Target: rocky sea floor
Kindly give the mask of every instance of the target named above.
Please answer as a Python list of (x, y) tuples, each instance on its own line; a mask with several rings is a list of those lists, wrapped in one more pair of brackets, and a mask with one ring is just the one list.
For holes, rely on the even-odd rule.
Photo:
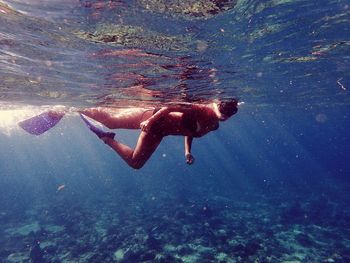
[(169, 197), (148, 196), (137, 201), (123, 200), (116, 201), (111, 197), (99, 201), (91, 202), (87, 200), (74, 204), (67, 204), (66, 199), (58, 196), (52, 203), (38, 202), (20, 216), (14, 217), (9, 213), (2, 211), (0, 217), (0, 262), (118, 262), (282, 262), (286, 263), (309, 262), (350, 262), (350, 212), (340, 205), (321, 198), (310, 198), (301, 202), (289, 202), (264, 197), (231, 199), (226, 197), (215, 196), (207, 200), (176, 199)]

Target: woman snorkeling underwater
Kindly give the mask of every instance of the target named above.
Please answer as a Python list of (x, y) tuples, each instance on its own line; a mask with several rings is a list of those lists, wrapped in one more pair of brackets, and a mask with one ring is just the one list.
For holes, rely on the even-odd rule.
[[(191, 164), (195, 161), (191, 153), (191, 149), (193, 138), (198, 138), (219, 128), (219, 121), (225, 121), (237, 112), (238, 108), (238, 101), (234, 99), (223, 101), (217, 101), (205, 104), (192, 104), (170, 105), (159, 108), (134, 108), (114, 109), (102, 107), (78, 110), (83, 120), (87, 125), (103, 142), (109, 146), (131, 167), (135, 169), (141, 169), (154, 152), (164, 137), (171, 135), (180, 135), (185, 137), (185, 153), (186, 163)], [(33, 134), (39, 135), (55, 125), (62, 117), (65, 113), (51, 111), (18, 123), (22, 128)], [(93, 125), (85, 116), (93, 119), (101, 123), (111, 129), (142, 129), (134, 149), (115, 140), (115, 133), (111, 132), (106, 132)], [(38, 116), (42, 117), (38, 123)]]

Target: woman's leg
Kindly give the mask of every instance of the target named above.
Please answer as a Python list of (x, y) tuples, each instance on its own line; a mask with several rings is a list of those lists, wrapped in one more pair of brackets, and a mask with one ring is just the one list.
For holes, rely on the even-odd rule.
[(117, 128), (126, 129), (140, 129), (140, 123), (145, 120), (152, 116), (154, 109), (150, 108), (149, 109), (145, 108), (134, 108), (112, 109), (99, 107), (97, 108), (93, 108), (89, 109), (81, 110), (79, 112), (103, 124), (107, 127), (111, 129), (119, 129)]
[(163, 136), (153, 134), (152, 132), (141, 132), (135, 149), (132, 149), (128, 146), (114, 140), (110, 138), (105, 137), (101, 139), (112, 148), (128, 165), (135, 169), (140, 169), (152, 155), (162, 140)]

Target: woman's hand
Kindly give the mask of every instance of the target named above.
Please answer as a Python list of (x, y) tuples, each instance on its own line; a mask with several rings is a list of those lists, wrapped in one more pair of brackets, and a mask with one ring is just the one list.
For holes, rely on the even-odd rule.
[(190, 165), (194, 163), (195, 158), (189, 153), (185, 155), (186, 159), (186, 163)]
[(150, 125), (149, 120), (146, 120), (140, 123), (140, 127), (142, 131), (147, 132), (149, 131), (149, 127)]

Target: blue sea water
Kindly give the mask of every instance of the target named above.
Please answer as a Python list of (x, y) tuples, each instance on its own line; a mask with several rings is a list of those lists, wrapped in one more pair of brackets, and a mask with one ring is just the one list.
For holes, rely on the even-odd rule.
[[(350, 146), (349, 130), (350, 6), (348, 1), (265, 0), (213, 1), (208, 0), (174, 1), (151, 0), (109, 1), (6, 0), (0, 3), (0, 262), (295, 262), (350, 262), (350, 166), (349, 162)], [(17, 126), (17, 122), (58, 105), (81, 108), (98, 106), (123, 107), (163, 105), (172, 102), (195, 102), (234, 97), (242, 101), (238, 113), (220, 126), (218, 130), (194, 141), (193, 154), (196, 159), (192, 167), (185, 163), (182, 137), (166, 137), (142, 170), (133, 170), (90, 132), (76, 114), (68, 114), (54, 128), (40, 136), (27, 134)], [(117, 139), (134, 146), (140, 131), (117, 130)]]

